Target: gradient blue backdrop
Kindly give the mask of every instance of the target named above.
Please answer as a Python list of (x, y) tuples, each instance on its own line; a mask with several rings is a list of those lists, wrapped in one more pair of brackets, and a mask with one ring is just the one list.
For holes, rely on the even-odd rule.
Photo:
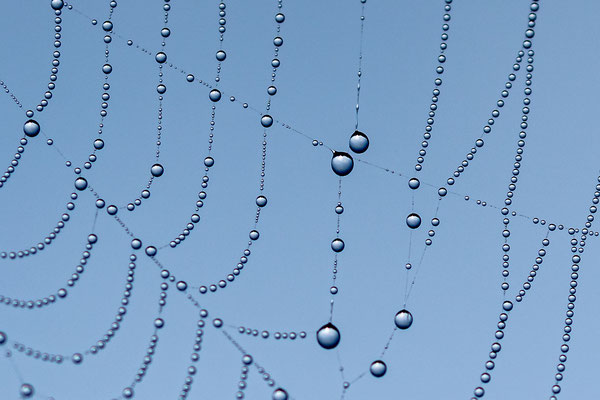
[[(385, 357), (389, 372), (380, 380), (368, 375), (351, 386), (345, 399), (465, 399), (479, 383), (501, 306), (502, 217), (496, 208), (475, 206), (475, 198), (501, 205), (506, 193), (518, 138), (522, 88), (520, 78), (490, 136), (453, 190), (472, 197), (472, 202), (450, 194), (441, 204), (435, 242), (428, 251), (408, 305), (415, 319), (411, 329), (397, 333)], [(265, 192), (270, 200), (259, 221), (261, 236), (241, 277), (217, 294), (198, 296), (202, 305), (229, 324), (278, 331), (308, 331), (308, 339), (295, 341), (253, 338), (228, 330), (294, 399), (338, 399), (343, 391), (336, 353), (319, 348), (313, 332), (328, 319), (337, 180), (329, 166), (331, 153), (280, 127), (270, 128)], [(584, 224), (596, 182), (599, 139), (595, 129), (598, 2), (541, 2), (534, 44), (536, 55), (530, 123), (514, 206), (522, 214), (577, 228)], [(393, 316), (402, 307), (409, 232), (404, 221), (411, 208), (411, 194), (405, 180), (358, 162), (343, 184), (342, 236), (347, 246), (341, 255), (334, 321), (343, 334), (339, 352), (347, 380), (355, 378), (377, 359), (393, 327)], [(441, 33), (443, 1), (367, 1), (366, 11), (360, 127), (371, 139), (370, 149), (360, 158), (412, 175), (429, 106)], [(272, 115), (342, 151), (353, 129), (361, 5), (359, 1), (285, 1), (279, 73)], [(528, 1), (454, 1), (443, 84), (433, 137), (420, 179), (441, 186), (472, 146), (493, 109), (523, 39), (529, 5)], [(231, 272), (252, 227), (259, 175), (262, 132), (257, 114), (223, 98), (218, 108), (212, 175), (201, 222), (179, 248), (160, 250), (159, 259), (192, 286), (216, 282)], [(94, 231), (99, 237), (85, 274), (67, 299), (43, 310), (0, 309), (0, 327), (13, 339), (45, 351), (64, 354), (85, 350), (103, 335), (118, 308), (131, 249), (129, 236), (102, 211)], [(486, 399), (529, 399), (549, 397), (559, 353), (570, 278), (570, 236), (556, 231), (532, 289), (511, 315), (491, 383), (486, 386)], [(166, 68), (162, 158), (166, 173), (153, 184), (152, 197), (133, 213), (121, 211), (123, 221), (147, 244), (165, 245), (180, 232), (193, 212), (203, 168), (211, 109), (207, 89)], [(123, 205), (133, 200), (144, 186), (154, 159), (157, 69), (154, 59), (116, 38), (111, 47), (111, 100), (99, 160), (86, 177), (108, 202)], [(47, 364), (16, 354), (12, 357), (23, 377), (41, 393), (59, 400), (113, 398), (130, 383), (143, 358), (155, 315), (160, 278), (151, 260), (140, 254), (130, 309), (120, 331), (105, 350), (79, 366)], [(59, 79), (49, 108), (36, 116), (44, 131), (75, 165), (84, 162), (96, 135), (102, 81), (103, 31), (76, 12), (65, 10)], [(25, 248), (41, 240), (57, 221), (73, 188), (74, 173), (41, 136), (31, 139), (17, 172), (0, 191), (0, 248)], [(38, 104), (48, 80), (54, 17), (47, 1), (14, 1), (6, 4), (1, 30), (3, 43), (0, 77), (27, 108)], [(222, 90), (260, 109), (265, 105), (272, 49), (274, 1), (228, 2)], [(93, 198), (86, 191), (60, 237), (39, 255), (16, 261), (1, 261), (0, 294), (24, 298), (44, 296), (64, 283), (78, 261), (95, 216)], [(560, 400), (600, 397), (597, 381), (600, 365), (594, 361), (598, 335), (598, 239), (590, 238), (582, 260), (572, 341)], [(144, 382), (135, 389), (138, 399), (174, 399), (185, 378), (198, 312), (181, 294), (170, 291), (158, 352)], [(217, 43), (217, 2), (172, 1), (168, 61), (206, 81), (214, 78)], [(234, 399), (240, 370), (240, 353), (215, 329), (207, 328), (191, 399)], [(155, 53), (159, 48), (163, 1), (120, 1), (113, 18), (116, 32)], [(521, 287), (547, 229), (524, 218), (511, 219), (511, 293)], [(0, 160), (11, 160), (26, 117), (5, 93), (0, 98)], [(426, 223), (415, 233), (413, 254), (420, 254), (437, 201), (436, 192), (425, 186), (415, 194), (415, 209)], [(20, 382), (6, 358), (0, 359), (0, 399), (17, 399)], [(73, 6), (100, 22), (107, 18), (108, 1), (77, 1)], [(272, 391), (253, 370), (245, 393), (248, 399), (269, 399)]]

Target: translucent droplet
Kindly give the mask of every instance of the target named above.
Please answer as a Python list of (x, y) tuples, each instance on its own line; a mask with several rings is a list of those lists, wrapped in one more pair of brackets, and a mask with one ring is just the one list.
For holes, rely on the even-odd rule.
[(331, 162), (331, 165), (333, 172), (340, 176), (345, 176), (349, 174), (352, 170), (354, 165), (352, 157), (348, 154), (343, 152), (334, 152)]
[(248, 365), (252, 364), (253, 360), (252, 356), (251, 356), (247, 354), (243, 356), (242, 359), (243, 364)]
[(261, 123), (263, 127), (268, 127), (272, 126), (273, 122), (273, 118), (269, 115), (263, 115), (261, 119)]
[(209, 97), (211, 101), (216, 102), (218, 102), (221, 98), (221, 92), (217, 89), (212, 89), (209, 93)]
[(257, 206), (262, 207), (266, 206), (267, 204), (267, 198), (264, 196), (258, 196), (256, 200), (256, 202)]
[(156, 247), (152, 246), (148, 246), (147, 248), (146, 246), (145, 252), (147, 255), (152, 257), (152, 256), (156, 255), (157, 251)]
[(408, 311), (404, 309), (403, 309), (396, 314), (394, 321), (396, 325), (399, 329), (407, 329), (412, 325), (413, 319), (412, 314)]
[(337, 238), (333, 240), (331, 244), (331, 247), (334, 252), (340, 252), (344, 250), (345, 245), (342, 239), (338, 238)]
[(134, 390), (130, 387), (124, 388), (122, 393), (124, 398), (129, 399), (129, 398), (133, 398), (134, 394)]
[(104, 21), (102, 25), (102, 29), (108, 32), (109, 31), (111, 31), (113, 27), (113, 23), (110, 21)]
[(406, 221), (408, 227), (412, 229), (415, 229), (419, 227), (421, 223), (421, 219), (419, 215), (415, 213), (412, 213), (407, 216)]
[(368, 149), (369, 145), (369, 140), (367, 136), (362, 132), (356, 130), (351, 136), (349, 140), (349, 146), (352, 151), (358, 154), (363, 153)]
[(159, 177), (163, 175), (164, 171), (164, 169), (162, 165), (157, 163), (158, 164), (154, 164), (151, 168), (151, 174), (155, 177)]
[(411, 178), (408, 182), (409, 188), (414, 189), (412, 190), (419, 188), (420, 184), (420, 181), (416, 178)]
[(277, 92), (277, 88), (274, 86), (269, 86), (267, 89), (268, 94), (272, 96), (276, 94)]
[(167, 57), (166, 53), (162, 52), (158, 52), (155, 57), (155, 60), (159, 63), (161, 64), (166, 62), (167, 58)]
[(339, 344), (340, 340), (340, 333), (338, 329), (331, 323), (327, 323), (318, 330), (316, 335), (319, 345), (325, 349), (333, 349)]
[(278, 388), (273, 392), (272, 399), (275, 400), (288, 400), (288, 396), (287, 392), (283, 389), (282, 388)]
[(168, 28), (163, 28), (161, 31), (161, 36), (165, 37), (169, 37), (170, 35), (170, 29)]
[(140, 249), (142, 245), (142, 241), (136, 238), (131, 241), (131, 247), (134, 249)]
[(161, 318), (156, 318), (154, 321), (154, 325), (155, 327), (160, 329), (161, 328), (164, 326), (164, 320)]
[(384, 362), (380, 360), (376, 360), (371, 364), (370, 369), (371, 374), (375, 377), (380, 377), (384, 376), (387, 370), (387, 366)]
[(222, 50), (218, 50), (216, 54), (216, 59), (219, 61), (224, 61), (226, 58), (226, 52)]
[(80, 191), (82, 191), (86, 189), (88, 185), (88, 183), (86, 179), (82, 177), (77, 177), (74, 183), (76, 189)]
[(250, 239), (252, 240), (256, 240), (258, 239), (260, 235), (258, 231), (256, 230), (252, 230), (249, 235)]
[(27, 383), (23, 383), (21, 386), (20, 391), (20, 397), (23, 398), (31, 398), (34, 394), (35, 391), (33, 386), (31, 384)]
[(210, 167), (212, 167), (214, 164), (214, 159), (211, 157), (206, 157), (204, 161), (205, 166)]
[(277, 13), (275, 17), (276, 22), (281, 23), (285, 21), (285, 15), (282, 13)]
[(57, 10), (59, 10), (63, 8), (64, 4), (63, 0), (52, 0), (51, 3), (51, 5), (52, 9)]
[(177, 282), (176, 286), (179, 291), (184, 291), (186, 290), (188, 286), (186, 282), (184, 281), (180, 281), (178, 282)]
[(37, 121), (31, 119), (25, 122), (23, 129), (24, 133), (29, 137), (34, 137), (38, 135), (40, 131), (40, 126)]

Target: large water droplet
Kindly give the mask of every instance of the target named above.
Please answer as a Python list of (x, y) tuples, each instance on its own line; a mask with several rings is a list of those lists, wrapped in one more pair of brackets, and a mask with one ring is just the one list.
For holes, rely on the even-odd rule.
[(86, 179), (82, 177), (78, 177), (75, 181), (74, 184), (76, 189), (80, 191), (82, 191), (86, 189), (88, 185), (88, 183)]
[(164, 169), (162, 165), (157, 163), (158, 164), (154, 164), (151, 168), (151, 174), (155, 177), (159, 177), (164, 174)]
[(419, 215), (415, 213), (412, 213), (407, 216), (406, 221), (408, 227), (412, 229), (415, 229), (419, 227), (421, 223), (421, 219)]
[(40, 126), (37, 121), (31, 119), (25, 122), (23, 129), (24, 133), (29, 137), (34, 137), (38, 135), (40, 131)]
[(349, 146), (352, 151), (359, 154), (364, 152), (368, 149), (369, 145), (369, 140), (367, 136), (362, 132), (356, 130), (351, 136), (349, 140)]
[(218, 102), (221, 98), (221, 92), (217, 89), (212, 89), (209, 93), (209, 97), (211, 101), (216, 102)]
[(331, 165), (333, 172), (340, 176), (345, 176), (349, 174), (352, 170), (354, 165), (352, 157), (348, 154), (343, 152), (334, 152), (331, 162)]
[(35, 391), (34, 388), (31, 384), (27, 383), (23, 383), (21, 386), (20, 391), (20, 397), (25, 399), (26, 398), (31, 398), (34, 394)]
[(344, 250), (345, 245), (342, 239), (338, 238), (337, 238), (333, 240), (331, 244), (331, 247), (334, 252), (340, 252)]
[(162, 63), (166, 62), (167, 58), (167, 57), (166, 53), (162, 52), (158, 52), (155, 57), (155, 59), (158, 63), (162, 64)]
[(371, 374), (375, 377), (380, 377), (384, 376), (387, 370), (387, 366), (384, 362), (380, 360), (376, 360), (371, 364), (370, 369)]
[(412, 314), (408, 311), (404, 309), (403, 309), (396, 314), (394, 321), (396, 325), (399, 329), (407, 329), (412, 325), (413, 319)]
[(283, 389), (282, 388), (278, 388), (273, 392), (272, 399), (275, 400), (288, 400), (288, 396), (287, 392)]
[(268, 127), (272, 126), (273, 122), (273, 118), (269, 115), (263, 115), (261, 119), (261, 123), (263, 127)]
[(318, 330), (316, 334), (319, 345), (325, 349), (332, 349), (336, 347), (339, 343), (341, 338), (339, 330), (331, 323), (327, 323)]
[(222, 50), (218, 50), (216, 54), (216, 59), (219, 61), (224, 61), (226, 58), (226, 52)]

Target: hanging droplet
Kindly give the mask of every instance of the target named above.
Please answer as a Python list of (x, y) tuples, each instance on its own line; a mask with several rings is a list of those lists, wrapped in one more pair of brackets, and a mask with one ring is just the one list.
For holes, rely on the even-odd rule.
[(287, 392), (283, 389), (282, 388), (278, 388), (273, 392), (272, 399), (275, 400), (288, 400), (288, 396)]
[(420, 187), (420, 183), (419, 179), (415, 178), (411, 178), (408, 182), (409, 188), (413, 189), (413, 190), (418, 188)]
[(421, 223), (421, 219), (419, 215), (415, 213), (412, 213), (407, 216), (406, 221), (408, 227), (412, 229), (415, 229), (419, 227)]
[(261, 119), (261, 122), (262, 126), (267, 128), (273, 125), (273, 118), (269, 115), (263, 115)]
[(29, 137), (34, 137), (38, 135), (40, 131), (40, 126), (38, 122), (32, 119), (26, 121), (23, 127), (23, 130), (25, 134)]
[(35, 392), (34, 388), (31, 384), (27, 383), (23, 383), (21, 386), (20, 391), (20, 397), (24, 399), (29, 398), (33, 396)]
[(222, 50), (218, 50), (216, 54), (216, 59), (219, 61), (224, 61), (226, 58), (226, 52)]
[(352, 151), (359, 154), (364, 152), (368, 149), (369, 145), (369, 140), (367, 136), (362, 132), (356, 130), (351, 136), (349, 140), (349, 146)]
[(78, 177), (75, 181), (74, 184), (76, 189), (80, 191), (82, 191), (86, 189), (88, 185), (88, 183), (86, 179), (82, 177)]
[(256, 200), (256, 203), (258, 207), (263, 207), (267, 205), (267, 198), (264, 196), (258, 196)]
[(331, 247), (334, 252), (340, 252), (344, 250), (345, 245), (342, 239), (338, 238), (337, 238), (333, 240), (331, 244)]
[(164, 169), (162, 165), (157, 163), (158, 164), (154, 164), (151, 168), (151, 174), (155, 177), (159, 177), (163, 175), (164, 171)]
[(352, 170), (354, 165), (352, 157), (348, 154), (343, 152), (334, 152), (332, 157), (331, 164), (332, 169), (337, 175), (341, 176), (345, 176), (349, 174)]
[(162, 63), (166, 62), (167, 58), (167, 57), (166, 53), (162, 52), (158, 52), (155, 57), (155, 59), (158, 63), (162, 64)]
[(387, 370), (387, 366), (384, 362), (380, 360), (376, 360), (371, 364), (370, 369), (371, 374), (375, 377), (380, 377), (384, 376)]
[(412, 314), (408, 311), (404, 309), (403, 309), (396, 314), (394, 321), (396, 325), (399, 329), (407, 329), (412, 325), (413, 319)]
[(318, 330), (316, 335), (319, 345), (325, 349), (333, 349), (339, 344), (340, 340), (340, 333), (338, 329), (331, 323), (327, 323)]
[(221, 92), (217, 89), (212, 89), (209, 93), (209, 97), (211, 101), (216, 102), (218, 102), (221, 98)]

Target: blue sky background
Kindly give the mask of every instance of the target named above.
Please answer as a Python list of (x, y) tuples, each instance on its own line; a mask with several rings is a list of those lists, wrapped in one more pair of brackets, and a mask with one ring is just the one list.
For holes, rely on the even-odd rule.
[[(343, 182), (341, 234), (347, 248), (340, 254), (334, 322), (343, 335), (338, 352), (322, 350), (313, 335), (328, 320), (338, 178), (330, 169), (331, 152), (278, 125), (270, 128), (265, 193), (269, 200), (260, 217), (260, 239), (253, 245), (250, 260), (236, 281), (215, 294), (195, 295), (202, 305), (226, 324), (278, 331), (307, 331), (308, 339), (292, 341), (248, 337), (226, 329), (295, 399), (338, 399), (343, 391), (337, 353), (348, 381), (365, 372), (381, 352), (393, 328), (394, 315), (403, 306), (409, 235), (404, 219), (411, 210), (412, 194), (405, 179), (358, 162)], [(522, 89), (522, 73), (485, 144), (452, 189), (472, 200), (449, 194), (441, 203), (434, 243), (427, 251), (407, 307), (415, 318), (411, 328), (397, 333), (385, 355), (388, 372), (381, 380), (368, 375), (350, 386), (345, 399), (394, 399), (470, 398), (483, 370), (501, 307), (502, 216), (496, 208), (476, 206), (476, 198), (498, 206), (506, 196), (519, 130)], [(533, 93), (526, 146), (513, 206), (520, 213), (570, 227), (583, 226), (598, 178), (597, 154), (600, 143), (595, 127), (598, 3), (589, 1), (542, 3), (536, 24)], [(412, 177), (430, 102), (441, 33), (443, 1), (400, 2), (368, 0), (366, 7), (360, 129), (370, 137), (370, 148), (361, 158)], [(336, 149), (346, 151), (354, 120), (361, 2), (333, 0), (326, 2), (284, 2), (283, 39), (272, 116)], [(529, 2), (462, 0), (454, 2), (441, 96), (432, 139), (420, 179), (437, 187), (443, 184), (469, 151), (489, 117), (524, 38)], [(118, 37), (111, 43), (111, 99), (103, 136), (106, 145), (86, 179), (108, 202), (123, 205), (135, 199), (146, 184), (154, 157), (157, 109), (157, 67), (153, 57), (125, 44), (127, 38), (154, 53), (160, 48), (163, 1), (121, 1), (112, 16)], [(201, 222), (180, 247), (160, 249), (157, 257), (170, 271), (194, 287), (224, 279), (242, 253), (253, 225), (260, 167), (262, 132), (258, 114), (224, 98), (218, 104), (211, 176)], [(180, 71), (166, 67), (161, 160), (166, 172), (153, 183), (151, 198), (133, 212), (119, 211), (120, 218), (148, 245), (162, 246), (179, 234), (193, 212), (206, 154), (211, 102), (206, 87), (188, 82)], [(66, 299), (42, 310), (0, 309), (0, 327), (10, 338), (48, 352), (66, 354), (85, 350), (103, 335), (118, 308), (127, 271), (130, 237), (102, 210), (93, 230), (99, 237), (84, 275)], [(566, 230), (551, 232), (548, 253), (529, 293), (513, 310), (485, 399), (549, 398), (559, 354), (570, 278), (570, 237)], [(117, 397), (133, 378), (143, 358), (157, 309), (160, 275), (151, 260), (139, 251), (135, 285), (125, 322), (106, 349), (77, 366), (69, 362), (57, 366), (16, 354), (12, 357), (24, 380), (34, 385), (40, 399), (103, 399)], [(74, 11), (64, 10), (59, 79), (48, 108), (35, 116), (43, 130), (74, 165), (82, 165), (97, 138), (104, 44), (102, 30)], [(0, 77), (25, 107), (20, 110), (6, 93), (0, 96), (0, 160), (8, 166), (22, 133), (24, 110), (37, 104), (46, 89), (51, 61), (53, 18), (48, 2), (10, 2), (2, 25), (4, 61), (0, 65)], [(0, 191), (0, 248), (23, 249), (43, 239), (58, 220), (73, 188), (74, 173), (40, 135), (30, 140), (17, 171)], [(265, 105), (273, 47), (275, 1), (227, 2), (227, 28), (221, 90), (261, 110)], [(1, 260), (0, 294), (35, 299), (61, 287), (76, 266), (95, 218), (94, 197), (83, 192), (67, 226), (51, 246), (35, 256), (15, 261)], [(572, 337), (560, 400), (598, 398), (596, 381), (600, 368), (593, 355), (600, 329), (596, 316), (600, 293), (595, 289), (600, 273), (595, 266), (598, 238), (589, 238), (582, 259)], [(186, 375), (198, 312), (185, 297), (171, 288), (156, 356), (135, 397), (141, 399), (176, 398)], [(215, 77), (218, 2), (172, 1), (169, 23), (172, 33), (167, 43), (168, 62), (208, 82)], [(207, 327), (191, 398), (234, 399), (241, 366), (241, 355), (218, 330)], [(511, 219), (511, 299), (525, 280), (548, 229), (522, 216)], [(436, 191), (424, 184), (414, 195), (415, 208), (424, 222), (413, 234), (413, 255), (420, 254), (438, 201)], [(0, 399), (18, 399), (20, 380), (7, 358), (0, 358)], [(250, 371), (246, 399), (269, 399), (272, 391), (254, 370)], [(101, 22), (108, 16), (108, 2), (75, 2), (74, 7)]]

